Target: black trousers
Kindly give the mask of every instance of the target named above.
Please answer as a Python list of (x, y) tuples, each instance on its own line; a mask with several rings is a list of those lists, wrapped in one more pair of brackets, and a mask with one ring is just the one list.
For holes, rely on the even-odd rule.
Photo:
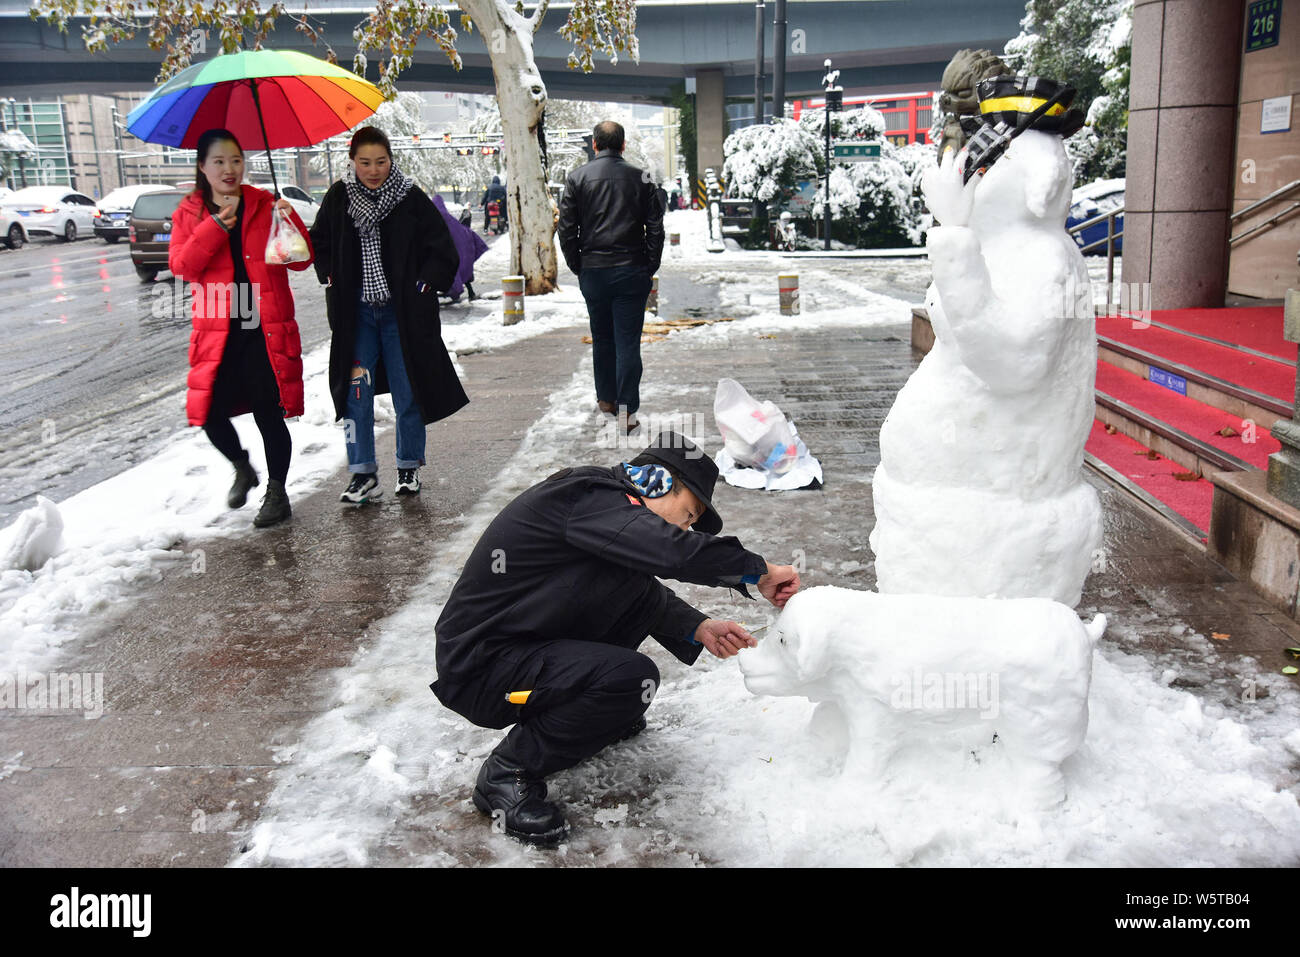
[[(477, 725), (501, 728), (514, 721), (514, 726), (495, 750), (502, 758), (540, 778), (577, 764), (621, 737), (646, 710), (658, 689), (660, 674), (652, 659), (636, 651), (643, 637), (623, 646), (589, 641), (563, 640), (517, 643), (495, 656), (486, 669), (459, 685), (454, 709)], [(525, 705), (508, 704), (506, 694), (519, 691), (532, 691)]]

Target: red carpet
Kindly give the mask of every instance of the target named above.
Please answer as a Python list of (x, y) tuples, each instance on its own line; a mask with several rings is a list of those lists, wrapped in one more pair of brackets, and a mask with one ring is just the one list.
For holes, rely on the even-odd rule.
[[(1283, 311), (1281, 306), (1264, 307), (1241, 307), (1210, 309), (1156, 310), (1151, 313), (1151, 320), (1199, 335), (1234, 343), (1293, 361), (1297, 360), (1297, 344), (1286, 341), (1283, 337)], [(1215, 374), (1214, 369), (1200, 369)], [(1100, 332), (1102, 322), (1099, 318), (1098, 327)], [(1132, 319), (1125, 320), (1131, 327)]]
[(1174, 474), (1188, 471), (1182, 466), (1162, 457), (1151, 460), (1144, 454), (1147, 450), (1134, 440), (1122, 434), (1107, 434), (1101, 421), (1094, 421), (1093, 428), (1086, 445), (1088, 451), (1134, 483), (1170, 507), (1204, 532), (1209, 529), (1212, 507), (1213, 485), (1203, 477), (1192, 481), (1181, 481), (1174, 478)]
[[(1156, 327), (1134, 328), (1131, 318), (1115, 316), (1098, 316), (1097, 321), (1097, 334), (1116, 341), (1290, 403), (1295, 395), (1296, 368)], [(1273, 310), (1277, 324), (1281, 325), (1281, 309)], [(1296, 354), (1296, 344), (1284, 343), (1290, 346), (1292, 359)], [(1221, 331), (1215, 338), (1224, 338), (1226, 332)], [(1245, 311), (1266, 312), (1271, 310), (1250, 309)], [(1182, 316), (1181, 312), (1170, 315)]]
[[(1247, 427), (1241, 418), (1191, 399), (1104, 362), (1098, 362), (1096, 387), (1098, 391), (1120, 400), (1210, 445), (1260, 468), (1267, 468), (1267, 457), (1281, 448), (1265, 427), (1255, 426), (1255, 442), (1248, 441)], [(1224, 437), (1219, 431), (1228, 426), (1239, 434)]]

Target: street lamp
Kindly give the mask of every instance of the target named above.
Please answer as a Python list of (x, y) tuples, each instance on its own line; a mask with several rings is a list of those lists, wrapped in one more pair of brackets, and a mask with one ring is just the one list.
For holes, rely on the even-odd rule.
[(824, 62), (826, 73), (821, 81), (826, 91), (825, 100), (825, 160), (826, 176), (824, 210), (824, 251), (831, 250), (831, 226), (832, 220), (830, 196), (831, 192), (831, 113), (840, 111), (842, 107), (842, 89), (836, 85), (840, 71), (831, 69), (831, 61), (828, 57)]

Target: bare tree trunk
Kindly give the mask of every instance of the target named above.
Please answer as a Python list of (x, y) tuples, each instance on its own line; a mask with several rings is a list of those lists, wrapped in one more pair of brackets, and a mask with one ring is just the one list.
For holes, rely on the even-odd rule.
[(535, 64), (532, 39), (548, 4), (540, 4), (532, 17), (524, 17), (503, 0), (460, 0), (459, 7), (472, 18), (490, 53), (501, 120), (507, 171), (507, 203), (512, 272), (525, 277), (525, 293), (532, 296), (547, 293), (557, 288), (557, 264), (554, 209), (547, 185), (538, 136), (547, 99), (546, 89)]

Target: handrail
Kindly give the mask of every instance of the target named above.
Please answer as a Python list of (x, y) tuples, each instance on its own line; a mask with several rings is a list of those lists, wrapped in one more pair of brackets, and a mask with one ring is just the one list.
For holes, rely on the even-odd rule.
[(1297, 201), (1261, 223), (1257, 224), (1244, 232), (1229, 238), (1229, 246), (1242, 241), (1257, 233), (1275, 227), (1279, 221), (1300, 208), (1300, 201)]
[(1126, 207), (1122, 205), (1069, 228), (1067, 232), (1072, 235), (1104, 220), (1107, 224), (1107, 235), (1105, 239), (1099, 239), (1080, 248), (1081, 254), (1105, 244), (1107, 251), (1107, 307), (1112, 304), (1115, 250), (1115, 240), (1123, 236), (1123, 229), (1115, 233), (1115, 219), (1124, 213)]
[(1238, 211), (1230, 215), (1230, 223), (1248, 215), (1256, 209), (1277, 199), (1289, 192), (1300, 187), (1300, 179), (1297, 179)]

